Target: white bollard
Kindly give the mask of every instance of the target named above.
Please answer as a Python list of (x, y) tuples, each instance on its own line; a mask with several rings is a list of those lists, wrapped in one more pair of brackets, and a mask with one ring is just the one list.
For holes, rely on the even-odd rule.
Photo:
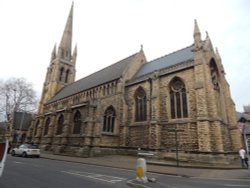
[(137, 175), (136, 180), (141, 182), (146, 183), (148, 182), (148, 180), (146, 176), (146, 170), (147, 172), (146, 165), (146, 160), (142, 158), (138, 158), (140, 159), (137, 159), (136, 174)]

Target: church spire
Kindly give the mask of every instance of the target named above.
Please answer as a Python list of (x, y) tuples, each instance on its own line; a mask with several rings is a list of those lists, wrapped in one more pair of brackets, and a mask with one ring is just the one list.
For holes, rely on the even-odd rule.
[(65, 27), (61, 40), (59, 47), (59, 55), (63, 58), (70, 59), (71, 52), (72, 40), (72, 35), (73, 19), (73, 7), (74, 3), (72, 2), (71, 8), (68, 17), (67, 22), (65, 26)]
[(75, 81), (75, 77), (76, 69), (75, 70), (77, 51), (77, 46), (75, 49), (72, 55), (71, 49), (72, 51), (72, 38), (73, 32), (72, 34), (73, 28), (72, 30), (73, 24), (73, 2), (71, 6), (71, 7), (60, 43), (58, 48), (58, 50), (56, 44), (54, 47), (51, 54), (50, 64), (47, 70), (41, 98), (40, 101), (38, 109), (38, 113), (42, 113), (44, 110), (44, 104), (58, 92), (59, 90)]
[(197, 49), (201, 47), (201, 35), (197, 22), (196, 18), (195, 20), (194, 27), (194, 34), (193, 32), (194, 42), (195, 48)]

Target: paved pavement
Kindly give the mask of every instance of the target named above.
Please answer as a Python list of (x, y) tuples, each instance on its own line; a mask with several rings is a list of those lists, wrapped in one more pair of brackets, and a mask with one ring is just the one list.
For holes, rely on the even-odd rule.
[[(242, 169), (240, 166), (240, 161), (236, 161), (236, 164), (231, 165), (219, 166), (209, 166), (193, 164), (189, 164), (180, 162), (177, 168), (175, 162), (167, 161), (161, 161), (154, 159), (146, 159), (147, 163), (147, 172), (152, 172), (171, 175), (175, 175), (187, 177), (213, 178), (220, 179), (250, 179), (250, 170), (246, 169)], [(98, 157), (86, 158), (66, 156), (60, 155), (56, 155), (49, 153), (41, 153), (41, 157), (54, 160), (58, 160), (74, 162), (88, 164), (92, 164), (96, 165), (114, 167), (126, 169), (135, 170), (137, 162), (138, 157), (134, 156), (127, 156), (115, 155)]]

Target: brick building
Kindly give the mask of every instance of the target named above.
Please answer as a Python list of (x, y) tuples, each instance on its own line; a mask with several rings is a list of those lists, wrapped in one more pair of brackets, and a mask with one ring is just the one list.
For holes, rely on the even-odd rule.
[(180, 157), (184, 160), (192, 160), (225, 162), (229, 160), (231, 152), (236, 152), (242, 144), (239, 132), (236, 125), (236, 116), (235, 107), (230, 94), (230, 89), (225, 77), (225, 73), (218, 50), (214, 50), (212, 43), (208, 35), (202, 40), (198, 25), (195, 20), (193, 36), (193, 44), (152, 61), (148, 61), (142, 48), (137, 52), (105, 68), (79, 80), (75, 81), (75, 69), (77, 53), (77, 48), (72, 52), (72, 31), (73, 9), (72, 5), (59, 47), (54, 47), (44, 83), (43, 90), (37, 113), (34, 117), (28, 136), (44, 150), (79, 156), (91, 156), (107, 154), (119, 154), (136, 153), (138, 148), (155, 151), (161, 158), (174, 156), (176, 147), (175, 136), (175, 130), (178, 130), (178, 148)]

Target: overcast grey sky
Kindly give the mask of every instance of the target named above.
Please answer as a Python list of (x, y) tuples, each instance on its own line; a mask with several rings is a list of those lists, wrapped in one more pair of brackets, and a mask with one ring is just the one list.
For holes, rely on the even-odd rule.
[[(84, 77), (133, 54), (139, 51), (141, 43), (148, 61), (193, 44), (193, 35), (194, 19), (197, 19), (203, 39), (205, 39), (205, 32), (208, 31), (214, 47), (218, 47), (226, 73), (226, 77), (230, 86), (232, 97), (235, 103), (237, 111), (243, 111), (243, 105), (250, 105), (250, 85), (247, 81), (250, 81), (250, 36), (250, 0), (212, 0), (208, 1), (200, 0), (105, 0), (74, 0), (73, 47), (77, 43), (78, 48), (77, 69), (76, 80)], [(32, 82), (39, 97), (41, 92), (51, 53), (55, 43), (59, 44), (71, 5), (73, 0), (0, 0), (0, 20), (1, 26), (0, 35), (1, 69), (0, 79), (6, 80), (11, 77), (24, 77), (28, 82)]]

